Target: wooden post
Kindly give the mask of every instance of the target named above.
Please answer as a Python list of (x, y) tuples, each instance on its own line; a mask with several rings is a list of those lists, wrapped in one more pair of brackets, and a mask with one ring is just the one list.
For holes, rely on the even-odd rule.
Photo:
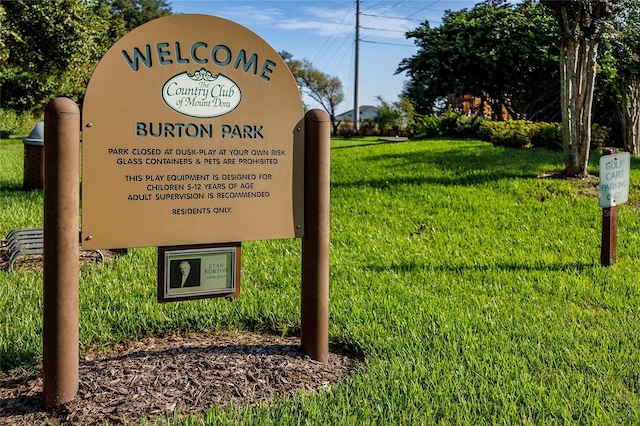
[(324, 363), (328, 362), (329, 353), (328, 340), (329, 245), (330, 169), (330, 118), (324, 111), (316, 109), (305, 113), (305, 159), (304, 182), (304, 210), (305, 232), (302, 242), (302, 278), (301, 301), (301, 350), (313, 359)]
[[(603, 208), (602, 217), (602, 232), (601, 255), (601, 264), (604, 266), (610, 266), (616, 263), (617, 256), (617, 234), (618, 212), (617, 206)], [(603, 155), (610, 155), (619, 153), (617, 149), (603, 149)]]
[(610, 266), (616, 263), (617, 257), (617, 233), (618, 211), (618, 206), (611, 206), (613, 207), (603, 208), (602, 231), (601, 262), (602, 266)]
[(80, 112), (78, 106), (68, 98), (56, 98), (45, 106), (44, 179), (44, 251), (43, 350), (44, 404), (46, 408), (52, 408), (73, 399), (77, 394), (79, 382), (79, 152)]

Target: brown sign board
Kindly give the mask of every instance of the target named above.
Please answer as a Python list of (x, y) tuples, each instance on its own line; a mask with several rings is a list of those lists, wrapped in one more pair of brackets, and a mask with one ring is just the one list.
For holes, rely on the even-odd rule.
[(278, 53), (253, 32), (231, 21), (207, 15), (172, 15), (144, 24), (121, 39), (106, 53), (96, 68), (88, 86), (83, 107), (82, 244), (86, 249), (184, 245), (301, 237), (304, 231), (303, 206), (304, 111), (295, 79)]

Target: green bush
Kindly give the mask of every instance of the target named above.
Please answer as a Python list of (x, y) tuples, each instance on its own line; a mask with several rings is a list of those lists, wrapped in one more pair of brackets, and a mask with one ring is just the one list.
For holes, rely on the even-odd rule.
[(540, 122), (538, 123), (534, 123), (535, 128), (532, 135), (531, 142), (534, 147), (549, 149), (555, 151), (562, 151), (562, 132), (560, 123), (554, 123)]
[(488, 141), (497, 146), (502, 146), (518, 148), (529, 148), (533, 146), (532, 140), (535, 130), (535, 124), (524, 120), (512, 120), (510, 121), (484, 121), (479, 125), (478, 136), (483, 140)]
[(604, 146), (605, 146), (608, 141), (609, 134), (611, 130), (609, 127), (600, 125), (594, 122), (591, 127), (591, 137), (590, 150), (600, 150)]
[(477, 137), (480, 124), (485, 119), (475, 116), (470, 116), (453, 111), (450, 107), (441, 116), (432, 115), (420, 116), (415, 118), (415, 124), (416, 126), (415, 133), (423, 137), (434, 137), (443, 136), (467, 138), (473, 138)]
[(473, 138), (477, 137), (479, 128), (481, 123), (486, 120), (482, 118), (477, 116), (471, 116), (460, 114), (458, 114), (458, 118), (456, 121), (456, 125), (454, 129), (454, 133), (449, 136), (452, 136), (468, 138)]
[[(435, 137), (442, 136), (472, 138), (476, 137), (484, 141), (490, 142), (496, 146), (503, 146), (517, 148), (542, 148), (557, 151), (562, 151), (562, 129), (560, 123), (532, 122), (524, 120), (492, 121), (475, 116), (468, 116), (454, 111), (449, 108), (442, 116), (431, 115), (421, 116), (416, 119), (417, 134), (424, 137)], [(607, 144), (611, 128), (593, 123), (590, 150), (600, 149)]]
[(440, 118), (435, 115), (431, 114), (432, 115), (419, 116), (415, 118), (416, 126), (416, 133), (420, 136), (429, 138), (442, 136), (441, 126), (441, 122)]
[(35, 125), (40, 120), (29, 113), (23, 113), (19, 114), (12, 110), (6, 109), (0, 109), (0, 139), (6, 139), (12, 136), (19, 137), (27, 136), (31, 131)]

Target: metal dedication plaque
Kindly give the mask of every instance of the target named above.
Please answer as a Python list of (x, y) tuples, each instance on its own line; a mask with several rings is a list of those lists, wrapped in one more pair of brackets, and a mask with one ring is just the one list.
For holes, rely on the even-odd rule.
[(237, 296), (240, 292), (240, 258), (241, 248), (240, 243), (226, 245), (162, 247), (158, 247), (158, 302), (165, 302), (215, 297), (230, 297)]
[(82, 245), (87, 249), (147, 246), (169, 246), (251, 240), (301, 237), (303, 232), (303, 198), (304, 112), (297, 85), (286, 64), (274, 49), (250, 30), (225, 19), (203, 15), (173, 15), (149, 22), (134, 30), (117, 42), (100, 61), (87, 88), (83, 110)]

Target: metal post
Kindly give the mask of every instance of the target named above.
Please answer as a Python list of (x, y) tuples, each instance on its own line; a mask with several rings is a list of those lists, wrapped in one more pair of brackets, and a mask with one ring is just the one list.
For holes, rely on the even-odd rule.
[(301, 338), (301, 350), (313, 359), (324, 363), (328, 362), (329, 353), (328, 336), (329, 273), (330, 177), (330, 136), (331, 128), (329, 116), (322, 110), (314, 109), (305, 114), (305, 159), (304, 182), (304, 210), (305, 232), (302, 242)]
[(355, 72), (354, 85), (354, 113), (353, 117), (354, 123), (354, 129), (357, 135), (359, 128), (360, 115), (359, 108), (359, 47), (360, 39), (359, 41), (360, 19), (360, 0), (356, 0), (356, 13), (355, 36), (355, 57), (354, 68)]
[(73, 399), (77, 394), (79, 382), (79, 199), (79, 150), (80, 112), (78, 106), (68, 98), (56, 98), (45, 106), (45, 131), (44, 156), (45, 160), (44, 181), (44, 271), (43, 348), (44, 404), (46, 408), (52, 408)]

